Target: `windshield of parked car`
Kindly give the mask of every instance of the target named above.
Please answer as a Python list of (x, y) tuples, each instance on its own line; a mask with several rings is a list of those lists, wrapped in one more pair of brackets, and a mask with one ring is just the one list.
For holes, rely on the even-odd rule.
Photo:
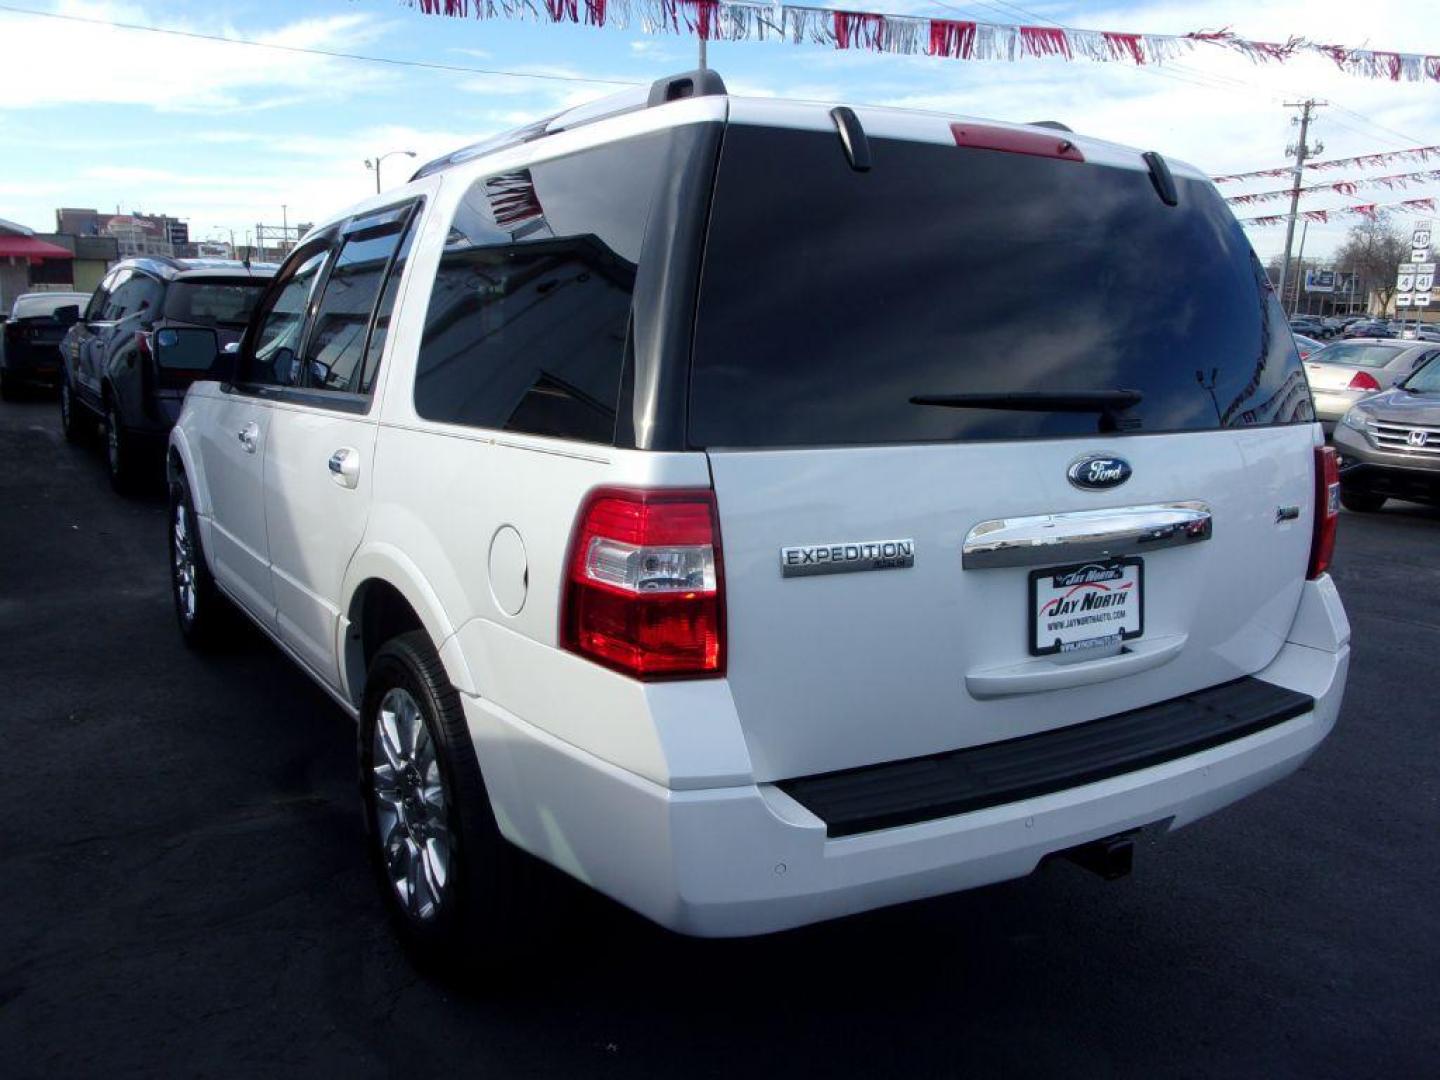
[(1433, 359), (1421, 369), (1410, 377), (1405, 383), (1405, 388), (1413, 392), (1422, 393), (1435, 393), (1440, 394), (1440, 363)]
[[(715, 187), (700, 286), (690, 384), (689, 439), (694, 446), (752, 447), (1051, 437), (1112, 432), (1151, 433), (1310, 421), (1309, 391), (1286, 318), (1243, 232), (1215, 190), (1203, 181), (1177, 177), (1179, 205), (1166, 205), (1146, 171), (929, 143), (871, 138), (871, 170), (851, 169), (834, 131), (813, 132), (734, 125), (727, 130)], [(1138, 402), (1101, 411), (952, 408), (913, 403), (911, 398), (1040, 393), (1055, 396), (1119, 390), (1139, 391)]]
[(170, 285), (165, 301), (164, 318), (171, 320), (210, 326), (243, 327), (248, 321), (251, 311), (268, 282), (268, 278), (233, 280), (177, 280)]
[(1331, 363), (1370, 368), (1383, 368), (1396, 359), (1402, 349), (1392, 346), (1372, 344), (1334, 344), (1317, 353), (1311, 355), (1308, 359), (1313, 362)]
[(60, 307), (73, 305), (83, 307), (89, 302), (89, 295), (76, 293), (52, 293), (46, 294), (20, 296), (15, 300), (10, 317), (15, 320), (27, 318), (50, 317)]

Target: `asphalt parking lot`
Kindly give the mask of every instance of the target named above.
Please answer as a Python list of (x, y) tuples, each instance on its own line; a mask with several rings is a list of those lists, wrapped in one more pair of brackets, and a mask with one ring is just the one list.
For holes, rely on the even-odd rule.
[(0, 686), (5, 687), (0, 772), (7, 826), (0, 834), (0, 1068), (8, 1077), (101, 1075), (950, 1076), (969, 1074), (1435, 1076), (1440, 1032), (1440, 512), (1396, 503), (1377, 516), (1344, 515), (1335, 573), (1355, 630), (1349, 692), (1337, 731), (1300, 774), (1186, 831), (1144, 841), (1132, 878), (1112, 884), (1060, 863), (1029, 879), (764, 939), (710, 943), (673, 937), (601, 900), (569, 889), (554, 908), (555, 935), (536, 943), (532, 977), (480, 992), (435, 983), (412, 970), (387, 930), (362, 849), (350, 721), (257, 634), (217, 658), (200, 659), (181, 648), (168, 598), (162, 494), (125, 500), (110, 493), (98, 452), (64, 444), (52, 400), (0, 405)]

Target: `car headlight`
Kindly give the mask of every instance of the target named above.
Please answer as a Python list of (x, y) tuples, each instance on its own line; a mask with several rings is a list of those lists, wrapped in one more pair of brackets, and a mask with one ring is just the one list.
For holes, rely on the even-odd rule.
[(1342, 417), (1340, 422), (1354, 430), (1362, 432), (1365, 430), (1366, 416), (1360, 409), (1351, 407)]

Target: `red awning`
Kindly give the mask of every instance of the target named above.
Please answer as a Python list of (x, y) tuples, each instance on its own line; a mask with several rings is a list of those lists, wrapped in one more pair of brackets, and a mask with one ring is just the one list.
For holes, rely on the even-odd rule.
[(7, 257), (27, 258), (33, 262), (49, 259), (73, 260), (73, 254), (65, 248), (32, 237), (0, 234), (0, 258)]

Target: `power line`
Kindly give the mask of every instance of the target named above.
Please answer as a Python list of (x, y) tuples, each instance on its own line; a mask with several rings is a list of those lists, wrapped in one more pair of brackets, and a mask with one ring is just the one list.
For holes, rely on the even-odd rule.
[(136, 32), (147, 32), (175, 37), (335, 59), (382, 64), (391, 66), (557, 82), (630, 86), (642, 85), (633, 81), (494, 69), (407, 59), (258, 41), (177, 29), (17, 7), (0, 3), (0, 12), (99, 26)]

